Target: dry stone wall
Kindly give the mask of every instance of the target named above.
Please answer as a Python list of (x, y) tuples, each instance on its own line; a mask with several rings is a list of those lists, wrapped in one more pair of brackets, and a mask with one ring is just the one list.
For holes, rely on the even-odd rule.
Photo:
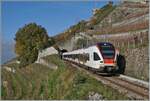
[(126, 61), (126, 65), (125, 74), (135, 77), (140, 78), (138, 79), (142, 79), (148, 81), (149, 79), (149, 60), (148, 51), (148, 47), (140, 47), (142, 48), (127, 49), (126, 50), (124, 53), (124, 54)]
[(39, 60), (43, 57), (54, 54), (58, 54), (58, 52), (54, 47), (50, 47), (48, 48), (47, 48), (39, 52), (37, 62), (36, 60), (37, 63), (41, 61)]

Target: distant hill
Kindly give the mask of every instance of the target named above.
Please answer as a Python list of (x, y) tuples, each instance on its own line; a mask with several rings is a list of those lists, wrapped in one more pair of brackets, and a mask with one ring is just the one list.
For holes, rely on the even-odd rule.
[(5, 63), (13, 58), (17, 57), (16, 56), (16, 55), (14, 51), (14, 43), (2, 43), (2, 51), (1, 64)]

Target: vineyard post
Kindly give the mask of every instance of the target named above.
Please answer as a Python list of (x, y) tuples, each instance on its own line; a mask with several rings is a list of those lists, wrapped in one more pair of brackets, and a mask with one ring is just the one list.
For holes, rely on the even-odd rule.
[(129, 50), (129, 39), (127, 42), (128, 48)]
[(142, 46), (143, 43), (142, 32), (140, 34), (140, 43)]

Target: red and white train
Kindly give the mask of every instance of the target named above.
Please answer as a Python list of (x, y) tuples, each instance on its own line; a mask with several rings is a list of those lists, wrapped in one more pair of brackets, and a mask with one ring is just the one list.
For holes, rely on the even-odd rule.
[(69, 61), (85, 66), (95, 71), (101, 72), (105, 72), (109, 73), (117, 70), (118, 69), (117, 62), (117, 57), (119, 54), (118, 50), (116, 50), (114, 46), (110, 43), (106, 42), (100, 42), (102, 43), (98, 43), (95, 45), (91, 46), (87, 48), (75, 50), (70, 52), (66, 52), (62, 54), (62, 58)]

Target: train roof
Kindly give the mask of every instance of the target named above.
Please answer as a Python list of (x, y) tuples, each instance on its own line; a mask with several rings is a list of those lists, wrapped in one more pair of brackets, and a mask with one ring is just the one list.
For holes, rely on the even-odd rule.
[(112, 44), (108, 42), (100, 42), (96, 44), (88, 47), (87, 48), (83, 48), (75, 50), (68, 52), (63, 53), (65, 56), (65, 54), (69, 54), (82, 53), (83, 51), (96, 46), (97, 45), (99, 46), (97, 47), (104, 46), (113, 46), (114, 48), (113, 44)]

